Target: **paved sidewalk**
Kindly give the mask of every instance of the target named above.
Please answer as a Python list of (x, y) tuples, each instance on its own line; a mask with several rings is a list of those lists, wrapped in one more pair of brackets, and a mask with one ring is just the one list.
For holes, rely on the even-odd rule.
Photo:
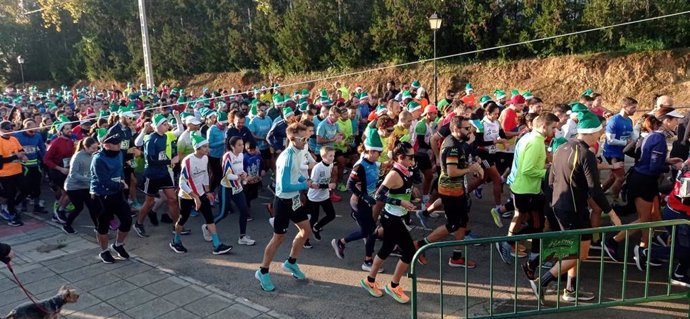
[[(115, 264), (105, 265), (96, 257), (100, 250), (93, 240), (87, 240), (87, 234), (67, 235), (54, 226), (33, 218), (26, 218), (24, 227), (12, 228), (0, 226), (0, 241), (10, 244), (17, 253), (12, 266), (23, 285), (39, 299), (53, 296), (61, 285), (67, 285), (77, 288), (81, 296), (77, 303), (66, 305), (60, 314), (66, 318), (206, 318), (289, 318), (264, 307), (205, 283), (183, 276), (134, 256), (129, 260), (118, 260)], [(0, 317), (4, 316), (14, 307), (29, 300), (11, 279), (13, 275), (0, 263)]]

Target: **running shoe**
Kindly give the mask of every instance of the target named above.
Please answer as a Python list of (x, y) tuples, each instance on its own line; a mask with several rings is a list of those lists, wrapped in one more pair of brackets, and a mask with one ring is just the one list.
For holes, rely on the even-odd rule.
[(274, 196), (276, 192), (275, 189), (275, 184), (273, 183), (269, 185), (268, 186), (267, 188)]
[(65, 214), (65, 211), (58, 210), (53, 214), (52, 221), (57, 223), (62, 224), (66, 223), (67, 218)]
[(169, 244), (169, 246), (174, 252), (179, 253), (186, 253), (187, 251), (187, 249), (183, 246), (181, 242), (176, 243), (172, 241)]
[[(634, 260), (637, 267), (640, 271), (645, 271), (648, 262), (647, 249), (642, 248), (638, 245), (636, 245), (633, 250), (634, 254)], [(653, 267), (658, 267), (662, 265), (662, 263), (655, 259), (651, 258), (649, 261), (649, 265)]]
[(7, 221), (13, 220), (16, 217), (8, 211), (4, 206), (1, 210), (0, 208), (0, 218), (1, 218)]
[(15, 227), (19, 227), (24, 225), (22, 221), (17, 217), (15, 217), (7, 222), (8, 226)]
[(517, 249), (516, 250), (516, 245), (514, 244), (511, 245), (511, 254), (510, 252), (511, 257), (515, 257), (517, 253), (517, 257), (520, 258), (524, 258), (528, 256), (528, 255), (526, 252), (526, 248), (522, 245), (518, 243), (517, 245)]
[(457, 259), (453, 259), (452, 257), (448, 259), (448, 264), (450, 267), (459, 268), (463, 268), (472, 269), (476, 268), (476, 263), (470, 260), (466, 260), (463, 256)]
[[(422, 253), (418, 255), (417, 261), (422, 265), (426, 265), (428, 262), (428, 261), (424, 253)], [(418, 241), (414, 241), (415, 252), (416, 251), (418, 251), (421, 247)]]
[(337, 190), (341, 192), (345, 192), (347, 191), (347, 187), (344, 183), (340, 183), (337, 187)]
[(506, 219), (512, 219), (514, 215), (514, 211), (506, 211), (501, 213), (501, 218)]
[(312, 249), (313, 247), (308, 238), (303, 245), (303, 248), (308, 249)]
[(273, 291), (275, 290), (275, 286), (273, 284), (269, 273), (263, 274), (262, 275), (261, 270), (257, 270), (255, 273), (255, 277), (258, 281), (259, 279), (261, 289), (268, 292)]
[(337, 257), (341, 259), (344, 259), (344, 255), (345, 245), (338, 239), (332, 239), (331, 244)]
[(598, 241), (592, 241), (592, 242), (590, 246), (590, 250), (601, 250), (602, 248), (602, 244), (601, 240), (596, 240)]
[(215, 255), (220, 255), (229, 253), (233, 248), (234, 247), (230, 245), (226, 245), (221, 243), (221, 244), (213, 249), (212, 254)]
[(282, 265), (282, 269), (287, 272), (290, 272), (294, 278), (298, 280), (302, 280), (306, 278), (305, 274), (301, 271), (297, 263), (291, 263), (286, 260)]
[(212, 235), (210, 231), (208, 229), (208, 225), (206, 224), (202, 224), (201, 227), (203, 239), (207, 242), (211, 242), (212, 240)]
[(384, 295), (383, 294), (383, 293), (376, 282), (368, 282), (370, 281), (365, 278), (363, 278), (359, 280), (359, 284), (365, 290), (373, 297), (379, 298)]
[(193, 209), (192, 209), (190, 213), (190, 216), (193, 217), (197, 217), (199, 216), (199, 212), (197, 210)]
[(360, 280), (360, 286), (366, 290), (372, 296), (378, 298), (383, 296), (383, 293), (376, 282), (372, 283), (368, 282), (369, 281), (365, 278)]
[(533, 270), (529, 267), (529, 263), (526, 262), (521, 264), (521, 267), (527, 278), (531, 281), (536, 279), (536, 277), (535, 270)]
[(483, 195), (482, 196), (483, 187), (479, 186), (481, 187), (477, 187), (474, 191), (474, 194), (477, 199), (482, 199)]
[(103, 263), (107, 264), (111, 264), (115, 262), (115, 260), (109, 250), (105, 250), (107, 251), (104, 251), (99, 254), (99, 257)]
[(540, 287), (540, 279), (538, 278), (534, 280), (529, 280), (530, 286), (535, 296), (539, 301), (542, 306), (544, 305), (544, 299), (545, 287), (541, 287), (541, 290)]
[(130, 257), (130, 256), (126, 250), (125, 251), (124, 246), (123, 244), (119, 245), (111, 244), (110, 248), (116, 252), (120, 258), (127, 259), (131, 258)]
[[(368, 272), (370, 272), (373, 265), (373, 260), (370, 260), (366, 261), (366, 260), (362, 263), (361, 268), (362, 270)], [(383, 267), (380, 267), (377, 272), (378, 273), (383, 273), (384, 271)]]
[(428, 226), (428, 216), (425, 216), (424, 214), (425, 210), (419, 210), (417, 211), (416, 211), (415, 215), (419, 221), (421, 226), (426, 230), (432, 229)]
[(395, 288), (392, 287), (390, 283), (386, 285), (384, 289), (387, 294), (392, 297), (398, 302), (402, 304), (405, 304), (409, 302), (409, 298), (404, 292), (402, 288), (403, 287), (399, 285)]
[(566, 289), (563, 289), (562, 300), (567, 302), (584, 301), (590, 301), (594, 299), (595, 298), (595, 294), (591, 292), (581, 291), (583, 290), (578, 290), (577, 293), (574, 291), (570, 291)]
[(315, 240), (317, 241), (321, 241), (322, 238), (320, 232), (322, 231), (313, 227), (312, 227), (312, 232)]
[(510, 265), (512, 260), (511, 255), (512, 246), (506, 242), (496, 242), (495, 245), (500, 257), (503, 262)]
[(498, 209), (496, 208), (492, 208), (490, 211), (490, 213), (496, 226), (500, 228), (503, 227), (503, 222), (502, 222), (500, 213)]
[(607, 255), (614, 261), (619, 262), (618, 255), (618, 244), (611, 236), (609, 239), (608, 237), (604, 243), (604, 244), (603, 248)]
[(331, 192), (330, 195), (329, 199), (333, 202), (338, 202), (342, 201), (342, 197), (338, 195), (335, 192)]
[[(186, 235), (184, 236), (191, 234), (191, 230), (184, 227), (183, 226), (181, 232), (180, 230), (180, 235)], [(172, 233), (173, 235), (176, 234), (175, 226), (173, 224), (172, 229)]]
[(135, 231), (139, 237), (144, 238), (149, 237), (149, 236), (146, 232), (145, 228), (143, 224), (134, 223), (133, 227)]
[(251, 246), (255, 244), (255, 240), (252, 239), (247, 235), (244, 236), (238, 239), (238, 244), (240, 245), (244, 245)]
[(67, 234), (75, 234), (77, 233), (75, 229), (72, 226), (68, 225), (64, 224), (66, 225), (62, 225), (62, 227), (61, 227), (64, 233), (65, 232)]
[(53, 212), (56, 213), (59, 209), (59, 205), (58, 201), (55, 201), (53, 205)]
[(74, 207), (73, 203), (70, 202), (70, 204), (69, 202), (65, 208), (67, 211), (71, 211), (70, 212), (75, 210), (75, 205)]
[[(480, 238), (480, 237), (474, 235), (473, 231), (472, 233), (467, 233), (464, 238), (466, 240), (472, 240)], [(474, 246), (479, 246), (482, 244), (476, 243), (475, 242)]]
[(663, 247), (668, 247), (668, 242), (667, 240), (669, 236), (668, 237), (668, 233), (664, 232), (665, 233), (658, 234), (653, 237), (652, 244), (656, 246)]
[(680, 274), (677, 272), (679, 268), (677, 264), (676, 268), (673, 273), (671, 279), (671, 284), (687, 288), (690, 287), (690, 277), (686, 275)]

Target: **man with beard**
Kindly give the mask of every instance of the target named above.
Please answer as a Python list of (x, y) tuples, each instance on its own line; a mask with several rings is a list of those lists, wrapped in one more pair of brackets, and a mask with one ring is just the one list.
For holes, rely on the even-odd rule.
[(69, 198), (64, 190), (64, 182), (69, 171), (68, 166), (75, 149), (74, 142), (71, 138), (71, 125), (66, 117), (62, 116), (54, 123), (57, 133), (57, 137), (50, 142), (43, 161), (49, 170), (49, 176), (53, 190), (56, 192), (56, 198), (58, 199), (54, 205), (53, 221), (63, 224), (66, 220), (65, 210), (69, 202)]
[[(454, 207), (446, 210), (447, 223), (437, 228), (423, 239), (416, 242), (414, 246), (418, 249), (426, 244), (440, 240), (446, 237), (451, 233), (455, 233), (455, 240), (464, 240), (467, 225), (469, 220), (468, 215), (469, 210), (468, 195), (465, 189), (465, 175), (470, 174), (477, 174), (483, 177), (483, 169), (477, 161), (472, 163), (472, 148), (471, 144), (474, 139), (470, 122), (466, 117), (456, 116), (449, 123), (451, 134), (445, 138), (441, 146), (440, 159), (440, 165), (441, 173), (438, 180), (438, 192), (444, 207)], [(458, 267), (475, 268), (475, 263), (463, 257), (461, 251), (454, 251), (447, 264), (452, 267)], [(427, 260), (424, 255), (420, 255), (418, 260), (422, 264), (426, 264)]]
[(27, 204), (24, 200), (29, 196), (34, 202), (33, 212), (45, 213), (45, 208), (40, 205), (39, 199), (41, 191), (41, 187), (35, 187), (41, 184), (42, 174), (40, 166), (46, 151), (45, 143), (41, 135), (37, 134), (36, 123), (31, 119), (26, 119), (23, 123), (24, 130), (15, 134), (15, 136), (24, 150), (27, 157), (26, 161), (22, 163), (23, 171), (22, 181), (20, 187), (20, 193), (17, 198), (17, 202), (22, 202), (23, 211), (28, 211)]

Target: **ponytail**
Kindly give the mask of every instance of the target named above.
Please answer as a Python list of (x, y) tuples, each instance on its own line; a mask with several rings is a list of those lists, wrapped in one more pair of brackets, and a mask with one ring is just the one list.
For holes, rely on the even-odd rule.
[(98, 143), (97, 142), (96, 139), (95, 139), (91, 137), (85, 137), (84, 139), (80, 140), (77, 144), (76, 148), (76, 152), (78, 152), (90, 147), (91, 146)]

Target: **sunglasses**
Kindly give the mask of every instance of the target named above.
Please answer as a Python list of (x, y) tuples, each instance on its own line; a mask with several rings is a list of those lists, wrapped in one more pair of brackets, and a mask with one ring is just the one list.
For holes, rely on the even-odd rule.
[(294, 137), (294, 142), (298, 142), (302, 143), (306, 141), (307, 139), (307, 137)]

